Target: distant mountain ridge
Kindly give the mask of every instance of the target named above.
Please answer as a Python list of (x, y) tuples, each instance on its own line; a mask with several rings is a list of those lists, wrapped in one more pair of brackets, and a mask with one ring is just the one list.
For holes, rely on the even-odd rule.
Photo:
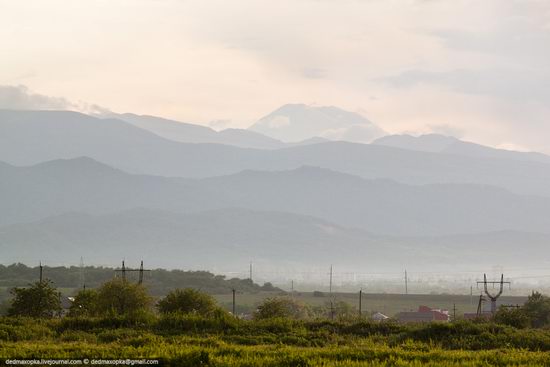
[(206, 143), (231, 145), (245, 148), (266, 149), (276, 149), (285, 147), (284, 143), (278, 140), (270, 138), (259, 133), (243, 129), (228, 129), (217, 131), (209, 127), (175, 121), (153, 116), (130, 114), (132, 113), (116, 114), (113, 113), (106, 116), (108, 116), (125, 121), (133, 125), (156, 134), (164, 138), (185, 143)]
[(437, 153), (453, 154), (472, 157), (506, 159), (525, 161), (530, 161), (544, 163), (550, 163), (550, 156), (541, 153), (531, 152), (520, 152), (493, 148), (470, 142), (463, 141), (453, 137), (436, 134), (431, 134), (416, 136), (406, 135), (390, 135), (379, 138), (372, 142), (373, 145), (379, 145), (417, 151)]
[(345, 142), (327, 142), (272, 150), (258, 149), (248, 149), (219, 144), (189, 144), (172, 141), (117, 119), (99, 119), (73, 112), (45, 111), (16, 111), (0, 110), (0, 160), (20, 167), (57, 159), (67, 159), (85, 156), (131, 173), (165, 176), (200, 178), (233, 174), (247, 169), (262, 170), (287, 170), (306, 165), (325, 168), (370, 179), (385, 178), (408, 184), (461, 183), (483, 184), (502, 187), (517, 193), (550, 196), (550, 164), (525, 160), (502, 158), (487, 158), (445, 153), (422, 152), (379, 145), (356, 144)]
[(49, 162), (30, 167), (0, 166), (0, 203), (0, 225), (32, 221), (69, 212), (78, 212), (94, 214), (106, 214), (139, 207), (188, 213), (229, 208), (242, 208), (250, 210), (284, 212), (316, 217), (342, 226), (359, 228), (373, 233), (403, 235), (442, 235), (509, 230), (546, 233), (550, 231), (550, 198), (516, 195), (499, 187), (459, 184), (443, 184), (423, 186), (407, 185), (388, 180), (367, 180), (351, 175), (314, 167), (302, 167), (294, 170), (273, 172), (248, 170), (237, 174), (203, 179), (170, 178), (129, 174), (103, 165), (88, 158)]

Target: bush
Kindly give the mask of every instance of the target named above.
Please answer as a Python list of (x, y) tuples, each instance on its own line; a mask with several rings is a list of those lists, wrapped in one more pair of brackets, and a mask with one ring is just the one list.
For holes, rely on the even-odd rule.
[(14, 297), (8, 311), (8, 316), (22, 316), (40, 318), (50, 318), (61, 313), (61, 307), (60, 294), (49, 280), (44, 281), (40, 281), (30, 285), (28, 288), (13, 288), (11, 291)]
[(98, 292), (94, 290), (82, 290), (77, 293), (74, 300), (71, 305), (69, 312), (69, 316), (74, 317), (92, 316), (96, 316), (99, 314), (98, 305)]
[(96, 304), (94, 308), (101, 315), (122, 315), (139, 313), (148, 310), (152, 303), (152, 299), (148, 294), (144, 286), (138, 284), (134, 284), (120, 278), (116, 278), (103, 284), (97, 291)]
[(519, 308), (512, 309), (506, 308), (501, 307), (494, 316), (493, 320), (494, 322), (510, 326), (517, 328), (526, 328), (530, 325), (530, 320), (524, 310)]
[(302, 319), (310, 317), (310, 309), (304, 304), (289, 298), (283, 297), (276, 297), (274, 298), (268, 298), (259, 306), (254, 315), (255, 319), (284, 318)]
[(194, 289), (177, 289), (172, 291), (165, 297), (158, 302), (157, 307), (162, 314), (176, 313), (189, 314), (196, 314), (204, 316), (212, 314), (217, 308), (216, 304), (213, 298), (209, 295)]
[(31, 340), (38, 340), (47, 339), (53, 337), (54, 333), (50, 327), (40, 320), (36, 320), (24, 318), (3, 318), (0, 324), (0, 341), (10, 341), (15, 342)]

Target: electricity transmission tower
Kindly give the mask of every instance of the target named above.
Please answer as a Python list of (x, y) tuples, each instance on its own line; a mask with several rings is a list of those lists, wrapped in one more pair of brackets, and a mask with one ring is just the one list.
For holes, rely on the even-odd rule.
[[(491, 313), (494, 315), (496, 312), (497, 307), (496, 304), (497, 300), (501, 295), (503, 292), (504, 284), (509, 284), (507, 285), (511, 286), (511, 283), (508, 281), (504, 281), (504, 278), (502, 273), (500, 281), (487, 281), (487, 278), (485, 273), (484, 275), (484, 280), (482, 281), (477, 281), (477, 285), (482, 284), (484, 285), (484, 291), (487, 296), (491, 302)], [(492, 284), (494, 288), (495, 283), (499, 285), (499, 291), (495, 295), (491, 294), (488, 290), (488, 284)]]
[(477, 312), (476, 313), (477, 317), (480, 317), (482, 313), (482, 303), (486, 301), (484, 296), (481, 294), (480, 294), (477, 308)]
[(139, 272), (139, 277), (138, 284), (142, 284), (143, 282), (143, 276), (144, 272), (148, 272), (152, 270), (148, 269), (144, 269), (143, 262), (141, 260), (141, 264), (139, 269), (134, 269), (126, 268), (125, 266), (125, 262), (123, 259), (121, 269), (118, 269), (114, 271), (116, 272), (120, 272), (123, 280), (126, 280), (126, 272)]

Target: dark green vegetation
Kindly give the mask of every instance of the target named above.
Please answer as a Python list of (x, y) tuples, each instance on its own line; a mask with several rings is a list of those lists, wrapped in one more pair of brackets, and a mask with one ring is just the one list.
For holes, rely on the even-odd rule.
[(9, 316), (26, 316), (40, 318), (52, 317), (60, 313), (62, 308), (60, 300), (60, 294), (52, 285), (50, 281), (44, 281), (40, 282), (37, 282), (26, 288), (13, 288), (11, 291), (13, 299), (9, 305), (7, 312)]
[[(447, 294), (413, 294), (367, 293), (363, 292), (362, 301), (362, 309), (369, 312), (378, 311), (389, 316), (393, 316), (400, 312), (417, 310), (419, 305), (425, 305), (450, 310), (456, 307), (456, 314), (461, 315), (466, 312), (476, 312), (478, 296)], [(267, 292), (260, 292), (256, 293), (237, 293), (237, 313), (251, 313), (267, 298), (271, 298), (279, 293)], [(293, 292), (292, 297), (295, 301), (306, 304), (314, 308), (325, 307), (331, 298), (328, 292)], [(357, 312), (358, 306), (358, 293), (349, 293), (334, 292), (332, 299), (341, 304), (345, 303)], [(507, 305), (523, 305), (527, 297), (504, 295), (498, 300)], [(231, 294), (214, 294), (215, 299), (227, 310), (231, 310)]]
[(214, 312), (218, 309), (214, 299), (209, 295), (193, 289), (177, 289), (172, 291), (157, 303), (157, 307), (160, 313), (165, 314), (177, 313), (192, 314), (197, 314), (203, 316), (212, 316)]
[[(243, 292), (271, 291), (278, 290), (267, 283), (262, 287), (246, 279), (239, 279), (235, 278), (229, 279), (221, 275), (216, 275), (206, 271), (190, 271), (155, 269), (145, 274), (145, 280), (152, 295), (163, 295), (175, 288), (182, 287), (197, 288), (211, 294), (218, 294), (231, 293), (232, 288)], [(38, 279), (39, 267), (29, 267), (23, 264), (13, 264), (8, 266), (0, 265), (0, 287), (24, 286)], [(52, 267), (44, 266), (44, 275), (60, 288), (82, 288), (81, 268), (76, 266), (66, 267)], [(84, 282), (87, 288), (95, 288), (114, 277), (114, 268), (87, 266), (82, 269), (84, 276)]]
[[(40, 303), (40, 309), (28, 308), (26, 292), (48, 296), (57, 292), (49, 281), (34, 283), (23, 291), (14, 292), (15, 297), (10, 306), (10, 314), (20, 316), (0, 317), (0, 358), (72, 358), (107, 359), (132, 358), (161, 359), (165, 365), (184, 366), (467, 366), (514, 365), (547, 366), (550, 359), (550, 299), (538, 293), (533, 293), (521, 309), (501, 309), (494, 321), (461, 321), (413, 325), (401, 325), (392, 321), (376, 323), (359, 316), (344, 302), (334, 302), (330, 308), (326, 299), (324, 306), (312, 307), (288, 296), (267, 298), (257, 309), (252, 320), (238, 319), (218, 307), (211, 296), (193, 289), (175, 289), (156, 302), (156, 308), (145, 287), (116, 277), (94, 289), (79, 290), (66, 317), (58, 317), (58, 303)], [(329, 309), (333, 310), (334, 321), (327, 319)]]
[(509, 326), (487, 323), (456, 322), (452, 324), (400, 325), (393, 323), (376, 324), (366, 321), (342, 322), (322, 320), (307, 321), (276, 318), (272, 319), (247, 321), (220, 314), (207, 318), (196, 315), (169, 314), (160, 316), (146, 315), (135, 317), (122, 316), (95, 318), (58, 318), (50, 319), (0, 318), (0, 357), (5, 358), (161, 358), (167, 365), (188, 366), (351, 366), (471, 366), (514, 365), (547, 366), (550, 359), (550, 331), (537, 329), (521, 330)]

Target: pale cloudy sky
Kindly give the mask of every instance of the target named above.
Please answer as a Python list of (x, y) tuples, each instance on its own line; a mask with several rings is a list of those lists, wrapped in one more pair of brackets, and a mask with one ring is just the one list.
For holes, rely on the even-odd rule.
[[(147, 113), (201, 124), (229, 120), (233, 127), (247, 127), (255, 120), (285, 103), (332, 105), (360, 112), (389, 132), (443, 132), (490, 145), (550, 152), (550, 14), (550, 1), (545, 0), (227, 0), (0, 0), (0, 86), (23, 86), (40, 95), (58, 97), (51, 100), (52, 106), (95, 104), (120, 112)], [(49, 101), (44, 97), (29, 97), (22, 102), (1, 89), (0, 96), (8, 94), (13, 104), (36, 103), (43, 108)]]

